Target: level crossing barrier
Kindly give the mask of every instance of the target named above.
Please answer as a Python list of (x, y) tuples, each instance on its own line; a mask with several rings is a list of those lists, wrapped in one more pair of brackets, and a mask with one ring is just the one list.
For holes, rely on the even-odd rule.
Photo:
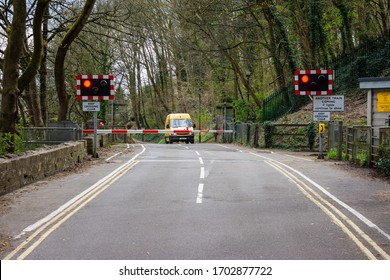
[[(233, 130), (179, 130), (170, 130), (148, 129), (134, 130), (128, 129), (97, 129), (97, 134), (164, 134), (168, 133), (173, 134), (180, 134), (192, 132), (193, 133), (233, 133)], [(85, 134), (93, 134), (95, 130), (91, 129), (84, 129), (83, 132)]]

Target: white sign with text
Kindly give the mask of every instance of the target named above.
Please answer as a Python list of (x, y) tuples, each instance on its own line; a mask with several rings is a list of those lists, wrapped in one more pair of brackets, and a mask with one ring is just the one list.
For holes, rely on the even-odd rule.
[(332, 95), (330, 96), (314, 96), (313, 99), (313, 111), (316, 112), (343, 112), (344, 110), (344, 96), (338, 95)]

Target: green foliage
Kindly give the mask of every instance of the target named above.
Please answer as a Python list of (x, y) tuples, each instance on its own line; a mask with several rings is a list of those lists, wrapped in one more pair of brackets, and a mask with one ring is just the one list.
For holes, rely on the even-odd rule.
[(374, 165), (377, 170), (386, 176), (390, 176), (390, 150), (385, 148), (382, 144), (379, 149), (378, 155), (378, 159), (375, 163), (375, 165)]
[(210, 129), (213, 127), (214, 123), (214, 118), (213, 114), (206, 110), (202, 110), (200, 113), (200, 119), (201, 123), (199, 125), (199, 112), (195, 113), (196, 114), (191, 115), (193, 124), (196, 124), (196, 129), (206, 129), (206, 128)]
[(296, 131), (296, 136), (293, 137), (293, 140), (292, 145), (294, 149), (299, 148), (306, 145), (305, 137), (301, 135), (299, 135), (297, 134), (302, 134), (304, 135), (307, 129), (304, 127), (299, 127)]
[(330, 148), (328, 152), (326, 158), (329, 159), (333, 160), (337, 159), (337, 149), (335, 148)]
[(272, 146), (272, 139), (274, 128), (275, 128), (273, 123), (269, 121), (267, 121), (263, 123), (264, 130), (265, 146), (267, 148), (273, 147)]
[(24, 148), (22, 139), (19, 135), (15, 134), (7, 133), (0, 133), (0, 156), (10, 153), (20, 153), (24, 151)]
[(236, 115), (236, 119), (237, 121), (248, 122), (256, 122), (258, 118), (257, 116), (257, 112), (254, 108), (253, 109), (254, 105), (247, 101), (240, 99), (233, 101), (233, 105), (235, 109)]
[(357, 153), (357, 161), (360, 166), (363, 167), (368, 165), (368, 152), (365, 150), (359, 150)]
[[(330, 148), (328, 152), (326, 158), (330, 160), (337, 160), (338, 158), (338, 152), (337, 148)], [(345, 161), (346, 159), (346, 155), (345, 151), (342, 151), (342, 160)]]
[(140, 141), (152, 143), (157, 143), (161, 144), (165, 143), (165, 139), (163, 134), (146, 134), (142, 135), (140, 134), (136, 134), (132, 136), (132, 137)]

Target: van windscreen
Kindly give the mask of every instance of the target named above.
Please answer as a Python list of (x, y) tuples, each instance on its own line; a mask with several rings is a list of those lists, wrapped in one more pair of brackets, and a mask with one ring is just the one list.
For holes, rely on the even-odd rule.
[(192, 127), (192, 124), (190, 120), (188, 119), (173, 119), (175, 120), (171, 120), (171, 124), (169, 125), (173, 128), (182, 127)]

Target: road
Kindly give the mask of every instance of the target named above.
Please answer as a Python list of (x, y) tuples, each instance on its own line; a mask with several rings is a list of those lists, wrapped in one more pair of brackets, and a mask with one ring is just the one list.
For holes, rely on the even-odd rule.
[(320, 260), (390, 259), (390, 237), (389, 200), (390, 185), (382, 181), (363, 177), (342, 169), (338, 165), (302, 155), (278, 151), (274, 152), (250, 149), (232, 145), (209, 144), (193, 145), (176, 145), (138, 144), (133, 153), (122, 153), (108, 160), (106, 164), (64, 178), (46, 182), (44, 187), (21, 194), (9, 212), (0, 216), (0, 226), (17, 238), (13, 242), (13, 247), (2, 255), (2, 259), (94, 259), (127, 259), (134, 260), (161, 259), (219, 259)]

